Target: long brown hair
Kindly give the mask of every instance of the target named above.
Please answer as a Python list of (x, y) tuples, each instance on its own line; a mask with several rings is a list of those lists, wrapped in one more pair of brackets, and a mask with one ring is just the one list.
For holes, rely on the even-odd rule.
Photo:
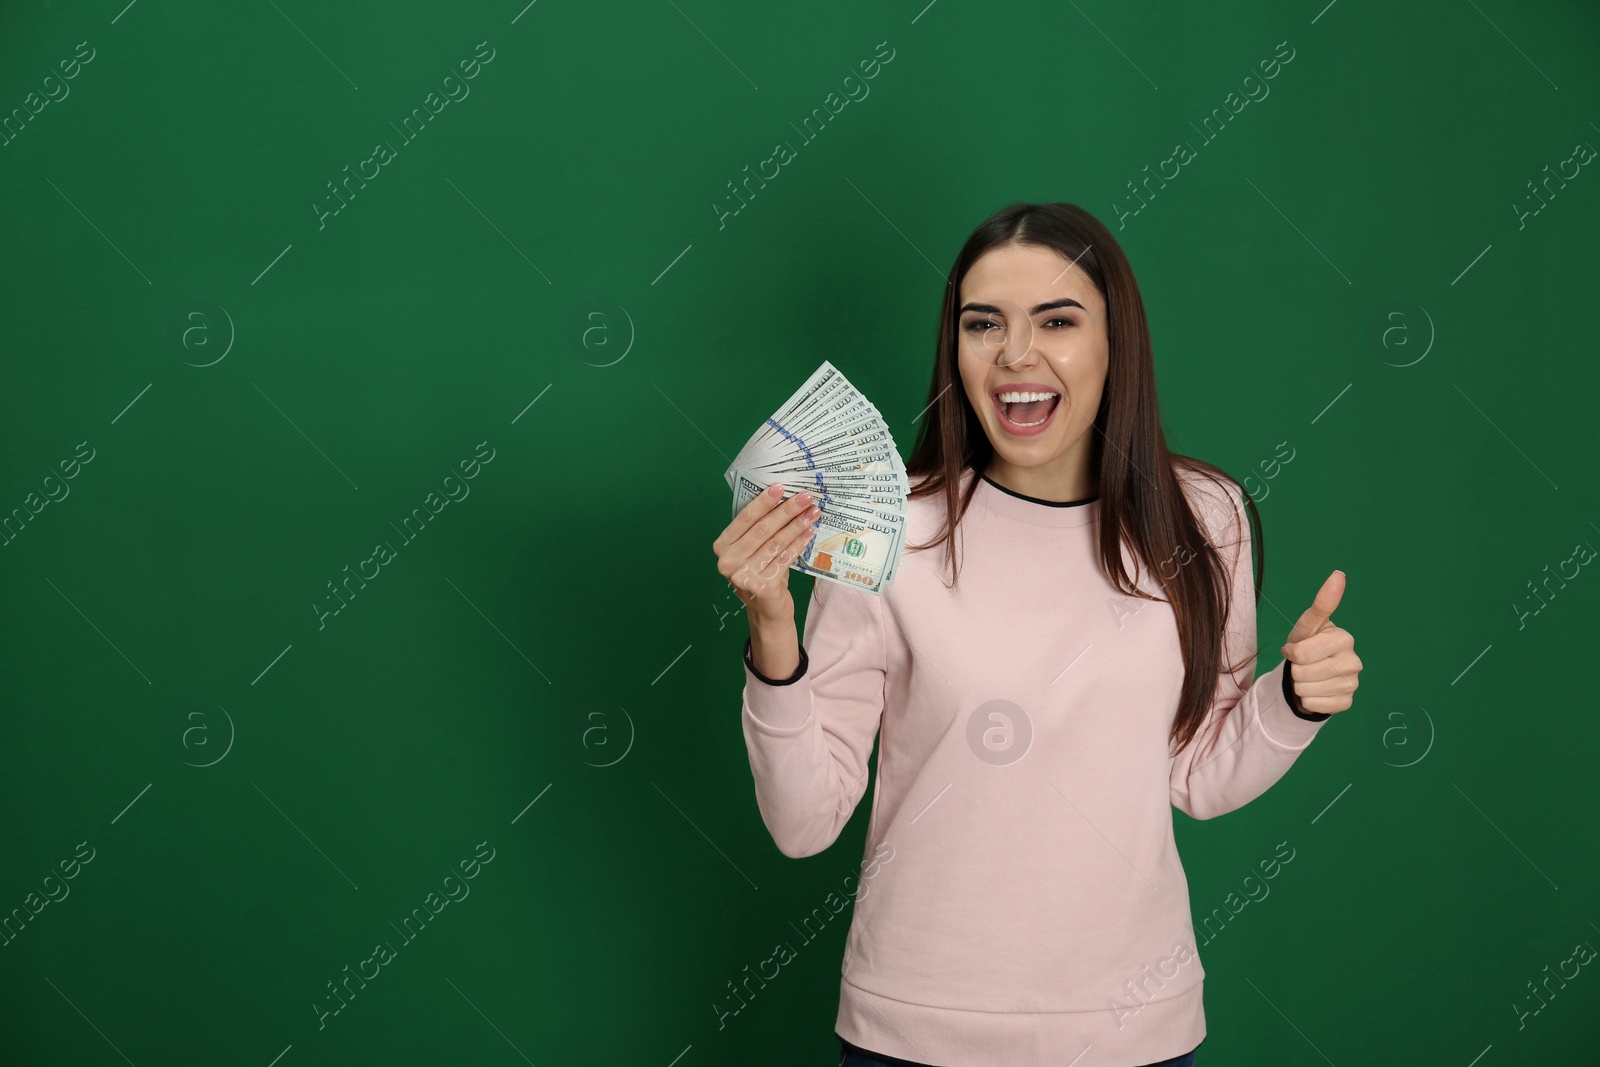
[[(953, 263), (943, 298), (927, 412), (906, 465), (913, 482), (912, 498), (943, 491), (947, 521), (940, 535), (910, 551), (945, 545), (953, 585), (959, 576), (953, 533), (979, 485), (975, 475), (963, 495), (959, 488), (964, 471), (985, 472), (994, 450), (964, 389), (958, 366), (958, 312), (961, 283), (973, 263), (987, 250), (1012, 242), (1050, 248), (1083, 270), (1105, 299), (1109, 351), (1106, 381), (1093, 425), (1090, 466), (1099, 490), (1099, 566), (1113, 586), (1126, 595), (1170, 602), (1176, 619), (1186, 674), (1169, 738), (1180, 750), (1192, 740), (1216, 694), (1221, 670), (1239, 670), (1239, 665), (1220, 666), (1232, 589), (1228, 568), (1206, 536), (1177, 478), (1177, 466), (1220, 482), (1224, 491), (1242, 498), (1258, 548), (1253, 593), (1259, 603), (1265, 559), (1260, 520), (1252, 499), (1225, 471), (1199, 459), (1169, 452), (1161, 425), (1148, 324), (1132, 270), (1120, 246), (1103, 224), (1078, 205), (1012, 203), (975, 228)], [(1139, 590), (1124, 570), (1122, 548), (1124, 541), (1137, 562), (1157, 576), (1166, 597), (1153, 597)], [(1176, 557), (1186, 561), (1171, 574), (1156, 562)]]

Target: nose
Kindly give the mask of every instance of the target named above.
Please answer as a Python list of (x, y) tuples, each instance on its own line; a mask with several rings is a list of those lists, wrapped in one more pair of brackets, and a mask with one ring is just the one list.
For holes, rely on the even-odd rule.
[(1011, 369), (1031, 368), (1039, 362), (1041, 355), (1035, 347), (1036, 333), (1031, 319), (1022, 316), (1008, 323), (997, 354), (997, 365)]

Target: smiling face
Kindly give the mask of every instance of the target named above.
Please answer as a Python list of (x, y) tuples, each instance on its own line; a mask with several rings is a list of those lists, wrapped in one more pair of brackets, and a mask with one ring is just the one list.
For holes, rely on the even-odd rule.
[(957, 328), (959, 371), (969, 400), (995, 451), (986, 474), (1016, 492), (1051, 500), (1077, 500), (1097, 492), (1089, 466), (1095, 417), (1105, 382), (1109, 355), (1104, 299), (1083, 270), (1050, 248), (1012, 243), (993, 248), (978, 258), (962, 280)]

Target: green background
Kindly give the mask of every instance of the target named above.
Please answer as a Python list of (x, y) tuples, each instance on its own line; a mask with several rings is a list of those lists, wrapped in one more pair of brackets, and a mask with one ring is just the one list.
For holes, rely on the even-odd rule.
[[(1266, 797), (1219, 821), (1175, 819), (1198, 919), (1287, 841), (1296, 857), (1203, 951), (1210, 1064), (1574, 1063), (1595, 1056), (1600, 978), (1592, 964), (1519, 1026), (1527, 984), (1600, 937), (1593, 662), (1598, 579), (1586, 567), (1533, 616), (1529, 586), (1600, 537), (1593, 442), (1595, 250), (1600, 181), (1586, 166), (1535, 216), (1527, 183), (1600, 138), (1594, 5), (1476, 0), (1398, 4), (833, 3), (778, 9), (724, 2), (374, 4), (97, 2), (7, 5), (0, 19), (0, 112), (20, 107), (84, 40), (95, 57), (0, 149), (6, 255), (0, 258), (0, 511), (21, 507), (82, 441), (95, 457), (2, 548), (0, 911), (19, 910), (83, 841), (95, 857), (0, 950), (0, 1060), (57, 1064), (831, 1063), (845, 911), (736, 1016), (726, 989), (860, 868), (867, 804), (827, 852), (798, 862), (778, 853), (759, 819), (738, 719), (745, 621), (709, 550), (729, 511), (722, 471), (749, 434), (823, 359), (832, 359), (886, 413), (904, 454), (925, 401), (943, 275), (971, 227), (1010, 200), (1076, 201), (1110, 225), (1136, 269), (1150, 316), (1171, 444), (1251, 481), (1267, 529), (1261, 669), (1331, 569), (1349, 575), (1339, 615), (1365, 662), (1360, 694)], [(319, 1028), (315, 1004), (482, 842), (495, 857), (356, 998)], [(339, 214), (319, 222), (314, 205), (483, 41), (494, 58)], [(362, 560), (483, 441), (495, 458), (335, 616), (317, 620), (331, 581)], [(1295, 56), (1209, 145), (1194, 130), (1282, 41)], [(812, 142), (793, 131), (883, 41), (894, 57)], [(1198, 156), (1120, 229), (1116, 204), (1183, 139)], [(727, 186), (782, 140), (797, 154), (736, 216)]]

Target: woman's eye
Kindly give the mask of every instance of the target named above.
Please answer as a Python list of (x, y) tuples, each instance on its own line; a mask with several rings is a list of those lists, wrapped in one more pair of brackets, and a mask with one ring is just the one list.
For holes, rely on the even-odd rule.
[(1046, 325), (1060, 324), (1069, 326), (1074, 324), (1070, 318), (1054, 317), (1047, 321)]
[(986, 328), (992, 326), (999, 328), (997, 324), (987, 320), (975, 320), (968, 323), (964, 328), (969, 332), (981, 332)]

